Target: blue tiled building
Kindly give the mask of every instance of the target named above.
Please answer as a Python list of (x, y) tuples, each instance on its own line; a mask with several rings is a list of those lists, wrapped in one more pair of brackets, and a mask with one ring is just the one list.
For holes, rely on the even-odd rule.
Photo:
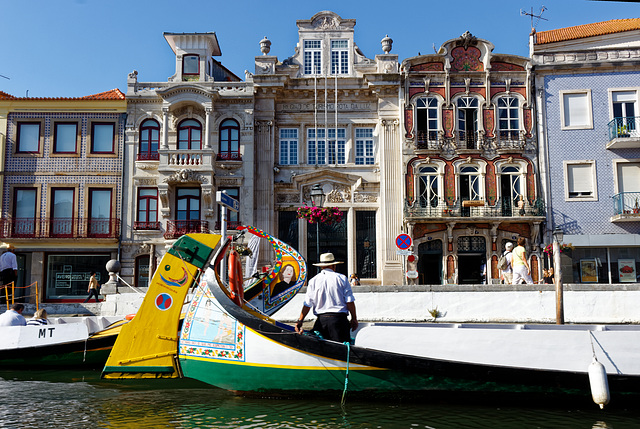
[(563, 281), (569, 283), (616, 283), (635, 282), (640, 264), (640, 123), (638, 119), (638, 98), (640, 94), (640, 18), (604, 22), (532, 34), (531, 51), (535, 77), (539, 146), (542, 161), (541, 184), (548, 203), (546, 243), (551, 242), (551, 231), (559, 227), (564, 233), (563, 243), (573, 246), (562, 253)]

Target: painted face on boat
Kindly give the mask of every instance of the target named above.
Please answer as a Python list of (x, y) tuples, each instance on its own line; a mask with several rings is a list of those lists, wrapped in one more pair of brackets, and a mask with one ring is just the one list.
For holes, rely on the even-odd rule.
[(281, 273), (281, 279), (287, 283), (291, 283), (293, 278), (295, 274), (295, 271), (292, 265), (286, 265), (283, 269)]

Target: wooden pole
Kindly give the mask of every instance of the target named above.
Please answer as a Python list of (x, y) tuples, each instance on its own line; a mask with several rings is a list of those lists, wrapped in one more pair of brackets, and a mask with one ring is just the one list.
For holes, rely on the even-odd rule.
[(560, 256), (560, 247), (558, 241), (554, 236), (553, 245), (554, 271), (554, 280), (556, 291), (556, 324), (560, 325), (564, 324), (563, 291), (562, 274)]

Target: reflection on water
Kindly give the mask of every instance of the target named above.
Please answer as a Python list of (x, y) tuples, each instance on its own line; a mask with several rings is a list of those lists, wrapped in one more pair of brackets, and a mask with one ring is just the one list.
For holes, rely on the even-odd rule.
[(411, 398), (367, 400), (348, 396), (344, 411), (340, 406), (340, 396), (323, 398), (285, 399), (242, 397), (189, 380), (138, 380), (116, 381), (99, 380), (99, 372), (45, 371), (0, 372), (0, 427), (41, 428), (86, 428), (90, 427), (111, 428), (244, 428), (249, 429), (272, 428), (347, 428), (351, 429), (370, 428), (521, 428), (640, 428), (640, 412), (635, 402), (630, 402), (630, 407), (610, 405), (602, 411), (586, 397), (564, 404), (561, 398), (542, 398), (534, 404), (527, 400), (505, 402), (503, 398), (479, 402), (480, 396), (466, 397), (458, 395), (432, 395), (428, 398)]

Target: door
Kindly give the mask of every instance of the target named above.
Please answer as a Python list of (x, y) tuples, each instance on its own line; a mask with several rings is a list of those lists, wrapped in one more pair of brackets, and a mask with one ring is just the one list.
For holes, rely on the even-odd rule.
[(419, 254), (418, 266), (419, 280), (420, 284), (442, 284), (443, 256), (443, 249), (442, 240), (433, 240), (420, 244), (418, 247), (418, 256)]
[(619, 213), (623, 213), (623, 210), (627, 212), (636, 214), (640, 213), (640, 163), (625, 163), (617, 163), (618, 192), (621, 198), (619, 200), (623, 207), (618, 207)]

